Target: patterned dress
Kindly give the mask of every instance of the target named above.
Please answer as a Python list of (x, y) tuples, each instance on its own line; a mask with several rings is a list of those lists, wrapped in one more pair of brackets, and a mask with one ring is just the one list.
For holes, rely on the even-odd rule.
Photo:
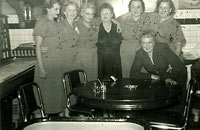
[(160, 21), (160, 16), (156, 13), (152, 13), (149, 15), (151, 18), (151, 22), (150, 29), (154, 31), (156, 35), (156, 41), (161, 43), (165, 43), (169, 45), (170, 49), (175, 53), (176, 45), (177, 43), (181, 43), (183, 47), (184, 46), (186, 42), (186, 40), (180, 25), (178, 21), (172, 17), (171, 16), (168, 20), (161, 22)]

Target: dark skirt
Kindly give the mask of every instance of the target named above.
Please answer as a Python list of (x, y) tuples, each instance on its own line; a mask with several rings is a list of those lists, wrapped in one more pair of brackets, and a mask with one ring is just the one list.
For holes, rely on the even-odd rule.
[(122, 78), (122, 72), (121, 61), (120, 52), (119, 48), (114, 48), (116, 49), (98, 49), (97, 53), (98, 55), (98, 77), (100, 80), (104, 80), (102, 79), (107, 78), (111, 76), (115, 76), (117, 79)]

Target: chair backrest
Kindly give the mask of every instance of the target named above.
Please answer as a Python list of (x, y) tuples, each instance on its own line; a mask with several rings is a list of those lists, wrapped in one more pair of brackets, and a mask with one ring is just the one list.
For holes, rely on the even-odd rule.
[[(38, 110), (39, 108), (41, 115), (41, 117), (45, 117), (44, 107), (41, 93), (40, 89), (37, 83), (33, 82), (29, 83), (28, 83), (21, 86), (20, 87), (18, 90), (18, 94), (19, 106), (21, 114), (21, 115), (23, 122), (26, 122), (31, 119), (32, 116), (34, 111)], [(37, 93), (39, 104), (37, 103), (36, 98), (34, 91), (38, 92)]]
[(186, 126), (187, 124), (190, 111), (191, 102), (193, 94), (194, 89), (196, 84), (196, 80), (193, 78), (191, 78), (188, 85), (187, 90), (186, 98), (185, 103), (184, 113), (185, 121)]
[(82, 73), (83, 81), (83, 82), (87, 82), (87, 77), (86, 73), (82, 70), (80, 69), (76, 69), (78, 70), (74, 70), (67, 72), (66, 71), (63, 75), (63, 83), (66, 88), (66, 83), (67, 85), (66, 80), (66, 75), (67, 77), (70, 89), (70, 93), (71, 91), (73, 94), (73, 89), (79, 85), (81, 84), (81, 80), (80, 77)]
[[(71, 104), (72, 104), (70, 100), (70, 94), (73, 94), (73, 88), (74, 88), (81, 84), (82, 83), (80, 78), (80, 74), (82, 74), (83, 79), (83, 83), (87, 82), (87, 77), (86, 73), (82, 70), (80, 69), (76, 69), (78, 70), (74, 70), (67, 72), (66, 71), (63, 75), (63, 83), (64, 93), (66, 100), (65, 98), (66, 104), (68, 109), (70, 109)], [(67, 87), (67, 82), (68, 80), (69, 88), (67, 88)]]

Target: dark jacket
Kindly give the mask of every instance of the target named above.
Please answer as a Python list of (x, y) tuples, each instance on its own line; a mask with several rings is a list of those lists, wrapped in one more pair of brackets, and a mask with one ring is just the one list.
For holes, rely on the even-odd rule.
[[(142, 48), (136, 52), (135, 61), (134, 59), (130, 73), (130, 77), (134, 79), (151, 79), (151, 74), (157, 75), (160, 76), (161, 80), (164, 80), (168, 78), (172, 79), (178, 82), (186, 81), (186, 69), (182, 62), (179, 59), (171, 50), (168, 46), (167, 44), (160, 43), (156, 43), (153, 50), (153, 59), (154, 65), (151, 61), (151, 60), (146, 52)], [(142, 73), (141, 70), (143, 66), (147, 71), (149, 73)], [(182, 77), (183, 79), (180, 78)]]

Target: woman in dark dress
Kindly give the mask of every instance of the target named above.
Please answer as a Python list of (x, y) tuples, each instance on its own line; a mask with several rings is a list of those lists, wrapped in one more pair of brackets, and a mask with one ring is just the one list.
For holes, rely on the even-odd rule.
[(102, 22), (100, 25), (99, 29), (97, 46), (98, 50), (97, 49), (98, 59), (98, 78), (101, 80), (108, 77), (113, 76), (117, 78), (121, 78), (122, 76), (121, 62), (120, 53), (120, 45), (122, 40), (122, 36), (121, 35), (117, 30), (117, 25), (112, 22), (111, 19), (113, 17), (114, 13), (113, 8), (110, 4), (106, 3), (105, 3), (101, 5), (100, 10), (100, 14)]

